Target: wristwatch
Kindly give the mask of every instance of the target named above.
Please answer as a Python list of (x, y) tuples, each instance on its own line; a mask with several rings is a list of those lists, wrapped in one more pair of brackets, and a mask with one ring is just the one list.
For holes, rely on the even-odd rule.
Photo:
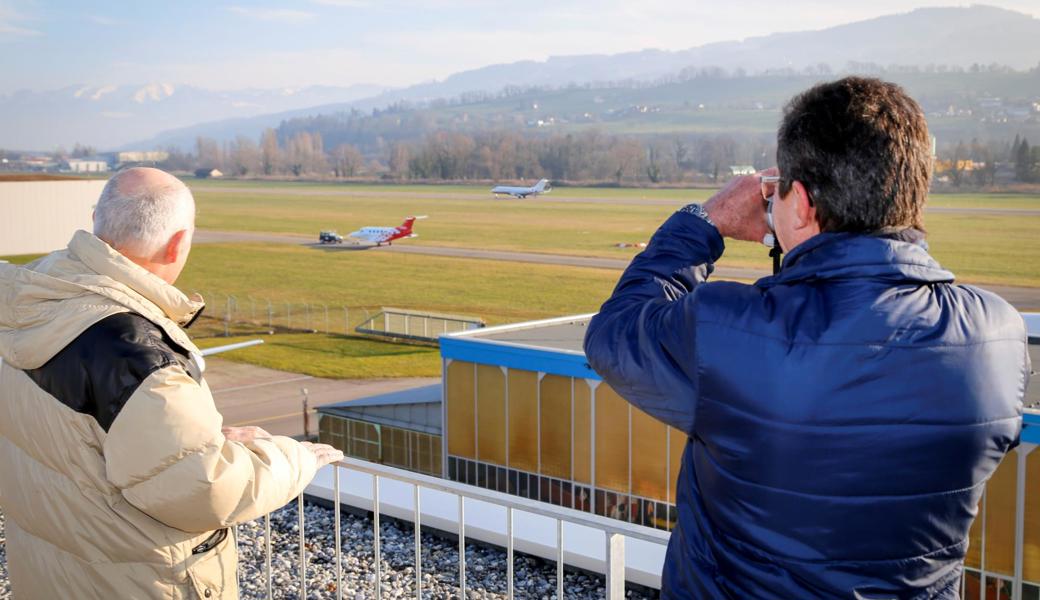
[(710, 218), (706, 210), (699, 203), (692, 203), (685, 206), (677, 211), (692, 214), (702, 219), (711, 225), (717, 228), (714, 222)]

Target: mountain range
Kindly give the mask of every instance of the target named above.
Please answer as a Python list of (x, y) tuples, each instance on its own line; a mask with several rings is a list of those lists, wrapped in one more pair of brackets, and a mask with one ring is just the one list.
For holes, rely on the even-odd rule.
[(505, 88), (627, 82), (650, 82), (675, 76), (685, 69), (721, 68), (733, 72), (759, 73), (777, 70), (857, 71), (871, 65), (970, 67), (974, 64), (997, 64), (1020, 70), (1040, 66), (1040, 20), (1019, 12), (976, 4), (969, 7), (919, 9), (814, 31), (784, 32), (737, 41), (707, 44), (680, 51), (646, 50), (618, 54), (566, 56), (488, 66), (451, 75), (445, 79), (394, 90), (379, 90), (374, 86), (316, 87), (293, 91), (275, 90), (212, 91), (166, 84), (114, 87), (72, 87), (50, 92), (22, 92), (0, 97), (0, 147), (44, 149), (80, 142), (103, 148), (191, 147), (198, 135), (224, 140), (243, 134), (255, 138), (264, 127), (277, 127), (283, 120), (355, 109), (366, 111), (403, 101), (422, 102), (474, 92), (496, 92)]

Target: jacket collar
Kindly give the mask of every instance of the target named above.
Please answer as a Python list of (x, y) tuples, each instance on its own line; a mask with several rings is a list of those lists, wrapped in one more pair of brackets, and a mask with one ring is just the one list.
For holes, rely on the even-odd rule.
[(879, 231), (873, 234), (845, 233), (821, 233), (797, 246), (785, 258), (778, 274), (761, 279), (757, 284), (761, 287), (800, 282), (863, 278), (896, 282), (947, 283), (955, 281), (953, 273), (941, 267), (928, 253), (922, 232), (912, 229)]
[(79, 230), (74, 235), (68, 246), (70, 252), (91, 270), (125, 285), (153, 304), (163, 315), (181, 326), (188, 324), (203, 307), (203, 303), (191, 300), (184, 293), (125, 257), (102, 240), (84, 230)]

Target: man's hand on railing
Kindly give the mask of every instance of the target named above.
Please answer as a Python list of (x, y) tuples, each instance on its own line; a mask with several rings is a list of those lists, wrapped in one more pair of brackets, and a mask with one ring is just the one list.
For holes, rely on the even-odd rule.
[(263, 439), (272, 437), (270, 433), (260, 427), (252, 426), (243, 426), (241, 427), (223, 427), (222, 432), (227, 440), (243, 443), (248, 445), (256, 439)]
[(318, 463), (318, 468), (343, 460), (344, 456), (341, 451), (329, 445), (325, 444), (305, 442), (300, 443), (314, 454)]

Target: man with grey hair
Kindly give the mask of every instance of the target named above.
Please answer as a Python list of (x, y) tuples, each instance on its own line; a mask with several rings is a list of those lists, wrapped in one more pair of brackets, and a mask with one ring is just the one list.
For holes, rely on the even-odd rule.
[(173, 287), (188, 258), (194, 229), (194, 199), (178, 179), (157, 169), (135, 168), (119, 172), (106, 185), (94, 213), (94, 234), (78, 230), (67, 247), (24, 266), (0, 265), (0, 502), (7, 517), (8, 558), (12, 587), (18, 598), (237, 598), (237, 550), (229, 528), (268, 513), (300, 494), (319, 468), (343, 457), (330, 446), (297, 442), (256, 428), (224, 428), (203, 375), (204, 361), (184, 330), (204, 307)]

